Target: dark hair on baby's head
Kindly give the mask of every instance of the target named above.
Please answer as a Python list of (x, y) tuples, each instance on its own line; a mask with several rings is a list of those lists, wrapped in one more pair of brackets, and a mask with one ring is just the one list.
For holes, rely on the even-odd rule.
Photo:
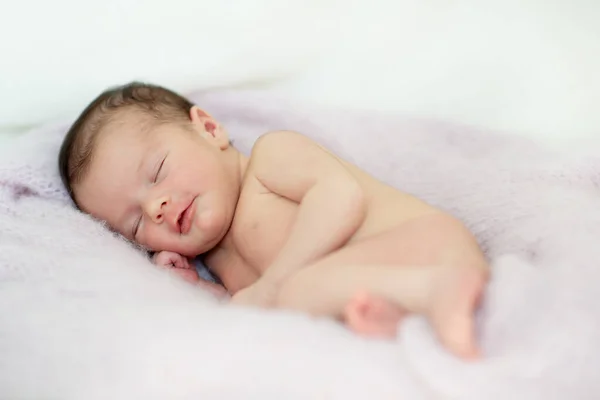
[(175, 92), (159, 86), (137, 82), (133, 82), (128, 84), (108, 89), (102, 93), (87, 106), (70, 128), (65, 137), (59, 153), (58, 163), (61, 179), (72, 200), (77, 204), (73, 190), (73, 186), (82, 181), (89, 167), (97, 138), (107, 125), (117, 120), (124, 110), (137, 112), (148, 118), (149, 122), (156, 125), (175, 122), (179, 121), (183, 123), (190, 121), (190, 111), (194, 104)]

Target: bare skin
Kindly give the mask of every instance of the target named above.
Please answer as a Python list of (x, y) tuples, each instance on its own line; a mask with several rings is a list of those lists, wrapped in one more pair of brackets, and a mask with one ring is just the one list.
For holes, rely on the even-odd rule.
[[(266, 134), (257, 141), (248, 159), (228, 144), (227, 134), (209, 115), (194, 106), (189, 117), (195, 133), (181, 132), (155, 133), (154, 142), (133, 137), (126, 143), (123, 135), (106, 134), (100, 141), (88, 176), (75, 190), (82, 209), (104, 220), (126, 236), (156, 251), (166, 251), (184, 258), (206, 253), (205, 262), (223, 282), (236, 304), (291, 309), (341, 320), (358, 333), (389, 338), (395, 334), (397, 324), (407, 312), (427, 315), (441, 342), (451, 351), (464, 359), (478, 356), (473, 324), (474, 312), (488, 277), (488, 266), (474, 238), (459, 221), (412, 196), (388, 186), (297, 133), (277, 132)], [(168, 173), (158, 171), (156, 180), (153, 172), (128, 178), (115, 148), (126, 149), (129, 158), (157, 158), (166, 153)], [(137, 156), (128, 147), (149, 143), (160, 149), (155, 157), (150, 150)], [(123, 178), (119, 186), (111, 177), (111, 168)], [(188, 187), (198, 180), (204, 185), (193, 190)], [(212, 170), (220, 179), (207, 179)], [(163, 265), (178, 265), (173, 259), (169, 259)], [(190, 271), (189, 265), (180, 262), (181, 269)]]
[[(473, 312), (486, 278), (486, 262), (472, 236), (458, 221), (421, 201), (386, 185), (296, 133), (278, 132), (263, 137), (255, 147), (246, 174), (236, 214), (232, 225), (230, 247), (224, 242), (224, 251), (245, 261), (242, 267), (256, 272), (266, 284), (257, 283), (251, 296), (260, 297), (267, 294), (266, 305), (271, 301), (268, 294), (274, 293), (276, 306), (341, 318), (345, 316), (345, 307), (360, 290), (379, 296), (408, 311), (426, 314), (431, 320), (442, 342), (460, 356), (473, 358), (477, 353), (473, 331)], [(226, 258), (212, 265), (217, 273), (229, 265)], [(309, 193), (315, 196), (307, 200)]]

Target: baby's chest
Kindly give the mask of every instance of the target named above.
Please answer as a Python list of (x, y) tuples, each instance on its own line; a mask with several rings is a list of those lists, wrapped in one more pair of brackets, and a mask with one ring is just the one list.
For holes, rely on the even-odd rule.
[(282, 197), (269, 193), (261, 193), (241, 199), (232, 227), (232, 238), (237, 251), (247, 264), (260, 273), (266, 270), (287, 239), (296, 217), (298, 204)]

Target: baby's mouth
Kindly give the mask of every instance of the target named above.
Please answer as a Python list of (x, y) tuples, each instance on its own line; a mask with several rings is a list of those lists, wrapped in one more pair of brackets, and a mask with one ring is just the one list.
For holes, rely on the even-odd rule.
[(183, 211), (179, 216), (177, 222), (178, 226), (178, 230), (180, 231), (181, 234), (181, 227), (183, 218), (185, 211), (184, 209), (184, 213)]
[(180, 234), (186, 234), (190, 231), (194, 214), (195, 209), (194, 205), (195, 197), (186, 208), (181, 213), (178, 218), (177, 222)]

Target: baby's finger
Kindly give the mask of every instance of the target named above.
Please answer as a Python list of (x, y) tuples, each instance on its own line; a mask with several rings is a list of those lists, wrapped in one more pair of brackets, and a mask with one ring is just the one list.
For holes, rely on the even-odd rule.
[(181, 255), (182, 260), (181, 265), (182, 265), (180, 268), (188, 269), (193, 270), (195, 271), (196, 269), (193, 265), (189, 258), (182, 256)]
[(186, 258), (178, 254), (175, 254), (170, 260), (173, 267), (181, 269), (190, 269), (189, 264)]
[(156, 265), (163, 267), (170, 267), (175, 266), (181, 256), (179, 254), (171, 252), (163, 251), (154, 256), (153, 261)]

